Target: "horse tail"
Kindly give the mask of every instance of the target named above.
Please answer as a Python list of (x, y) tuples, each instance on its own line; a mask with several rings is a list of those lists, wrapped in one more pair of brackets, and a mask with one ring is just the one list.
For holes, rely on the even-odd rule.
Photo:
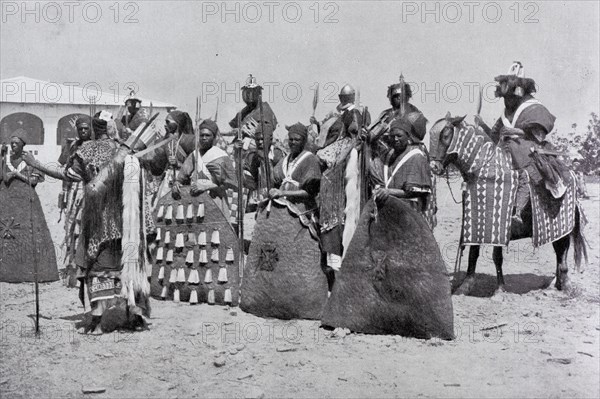
[(583, 228), (586, 222), (585, 215), (581, 211), (579, 206), (576, 206), (575, 213), (575, 225), (571, 233), (571, 239), (573, 244), (574, 254), (575, 267), (576, 271), (581, 272), (581, 263), (582, 259), (585, 259), (585, 264), (588, 265), (588, 256), (587, 252), (588, 244), (586, 239), (583, 233)]

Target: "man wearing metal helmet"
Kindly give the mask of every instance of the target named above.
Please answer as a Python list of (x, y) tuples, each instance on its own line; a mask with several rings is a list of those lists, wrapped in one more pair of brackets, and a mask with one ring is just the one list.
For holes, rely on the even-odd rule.
[[(476, 115), (476, 121), (489, 135), (495, 143), (500, 143), (512, 156), (513, 168), (519, 171), (519, 183), (513, 220), (522, 223), (521, 213), (529, 201), (529, 187), (528, 180), (537, 185), (544, 180), (546, 185), (555, 197), (561, 197), (566, 189), (565, 185), (569, 178), (566, 167), (562, 165), (556, 156), (535, 155), (532, 149), (538, 149), (544, 151), (554, 151), (553, 146), (544, 139), (554, 128), (555, 116), (531, 94), (536, 92), (534, 79), (524, 77), (524, 70), (522, 64), (517, 61), (512, 64), (508, 74), (498, 76), (494, 79), (498, 82), (495, 95), (504, 99), (505, 110), (491, 129)], [(556, 172), (554, 181), (549, 181), (543, 177), (536, 165), (536, 158)]]
[[(246, 105), (229, 123), (230, 127), (237, 133), (237, 129), (241, 129), (244, 136), (253, 138), (258, 126), (261, 126), (261, 108), (259, 103), (262, 99), (262, 87), (256, 83), (256, 78), (250, 75), (242, 89), (242, 99)], [(271, 108), (267, 102), (262, 101), (262, 122), (264, 126), (263, 134), (266, 140), (270, 138), (277, 125), (277, 119)], [(239, 119), (241, 122), (238, 127)]]
[[(246, 105), (229, 123), (236, 135), (241, 128), (242, 143), (238, 142), (237, 137), (233, 138), (237, 148), (242, 148), (243, 154), (245, 175), (244, 186), (252, 191), (251, 196), (261, 199), (267, 195), (266, 188), (266, 170), (264, 160), (264, 146), (270, 150), (273, 133), (277, 125), (277, 118), (267, 102), (262, 101), (262, 87), (258, 85), (254, 76), (250, 75), (242, 89), (242, 99)], [(262, 170), (262, 176), (257, 174)], [(260, 141), (260, 150), (258, 149)]]
[(340, 102), (333, 111), (329, 112), (325, 117), (322, 122), (318, 122), (313, 115), (310, 119), (311, 124), (317, 126), (319, 134), (315, 144), (319, 148), (323, 148), (334, 142), (338, 139), (347, 136), (355, 137), (358, 133), (361, 126), (368, 126), (371, 121), (370, 115), (367, 109), (356, 103), (356, 91), (350, 84), (345, 84), (338, 95)]
[(359, 133), (362, 127), (370, 124), (370, 116), (367, 110), (356, 103), (356, 93), (353, 87), (347, 84), (341, 90), (339, 94), (340, 103), (319, 124), (313, 116), (309, 121), (320, 130), (319, 135), (315, 144), (319, 149), (316, 153), (322, 165), (323, 177), (320, 190), (320, 233), (321, 249), (323, 253), (322, 265), (328, 274), (330, 289), (333, 282), (333, 274), (330, 269), (339, 270), (341, 263), (341, 258), (348, 246), (353, 235), (360, 216), (361, 191), (360, 186), (361, 180), (359, 153), (361, 140)]
[(412, 96), (412, 91), (410, 85), (404, 81), (403, 75), (400, 75), (400, 82), (390, 85), (388, 88), (387, 96), (392, 107), (383, 111), (375, 123), (369, 129), (371, 141), (376, 141), (382, 137), (387, 137), (391, 123), (398, 117), (402, 117), (412, 125), (409, 134), (414, 143), (420, 143), (423, 139), (426, 133), (426, 126), (427, 120), (419, 109), (409, 102)]

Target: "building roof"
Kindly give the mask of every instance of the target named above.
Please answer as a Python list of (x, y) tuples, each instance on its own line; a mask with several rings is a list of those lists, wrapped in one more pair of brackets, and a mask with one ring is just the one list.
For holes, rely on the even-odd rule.
[[(91, 83), (83, 84), (68, 82), (61, 83), (44, 81), (22, 76), (0, 80), (0, 102), (11, 103), (59, 104), (88, 105), (91, 96), (96, 96), (96, 104), (101, 106), (105, 105), (118, 106), (123, 105), (127, 96), (116, 94), (122, 94), (114, 91), (103, 91), (99, 84), (95, 83)], [(135, 96), (141, 100), (143, 106), (149, 106), (151, 101), (154, 107), (177, 107), (173, 104)]]

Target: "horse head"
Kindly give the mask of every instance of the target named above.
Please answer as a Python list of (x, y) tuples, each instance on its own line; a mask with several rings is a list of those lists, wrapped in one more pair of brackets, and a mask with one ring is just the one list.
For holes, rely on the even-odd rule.
[(433, 172), (440, 176), (447, 166), (451, 161), (451, 157), (448, 156), (447, 152), (454, 138), (455, 130), (461, 126), (465, 117), (452, 117), (449, 111), (445, 117), (437, 121), (430, 130), (430, 145), (429, 149), (431, 162), (430, 165)]

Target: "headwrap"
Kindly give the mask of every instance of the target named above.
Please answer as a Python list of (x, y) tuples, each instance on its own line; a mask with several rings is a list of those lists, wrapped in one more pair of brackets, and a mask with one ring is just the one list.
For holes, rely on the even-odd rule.
[(295, 124), (290, 126), (286, 126), (287, 131), (288, 129), (288, 134), (296, 134), (301, 136), (305, 139), (309, 138), (308, 137), (308, 130), (307, 126), (304, 125), (299, 122)]
[(92, 120), (92, 126), (94, 134), (97, 137), (106, 134), (108, 134), (107, 127), (107, 122), (106, 118), (102, 118), (102, 111), (100, 111), (95, 114)]
[(77, 127), (84, 123), (89, 125), (91, 124), (90, 117), (86, 115), (82, 115), (78, 117), (75, 123), (76, 127)]
[(191, 118), (187, 112), (177, 110), (173, 110), (168, 115), (177, 123), (179, 127), (179, 131), (183, 134), (194, 134), (193, 122), (192, 122)]
[(199, 130), (206, 129), (212, 132), (215, 139), (219, 133), (219, 129), (217, 124), (213, 121), (210, 119), (206, 119), (199, 125)]
[(398, 129), (402, 130), (408, 134), (411, 135), (412, 125), (407, 119), (403, 118), (397, 118), (391, 123), (390, 128), (390, 132), (394, 130), (394, 129)]
[(426, 133), (426, 128), (427, 120), (421, 112), (417, 111), (415, 112), (409, 112), (405, 117), (411, 126), (409, 133), (413, 139), (413, 141), (420, 142), (422, 141)]
[(23, 144), (24, 147), (27, 144), (25, 140), (26, 134), (26, 132), (22, 129), (18, 129), (11, 135), (11, 139), (14, 138), (16, 138), (20, 140)]

